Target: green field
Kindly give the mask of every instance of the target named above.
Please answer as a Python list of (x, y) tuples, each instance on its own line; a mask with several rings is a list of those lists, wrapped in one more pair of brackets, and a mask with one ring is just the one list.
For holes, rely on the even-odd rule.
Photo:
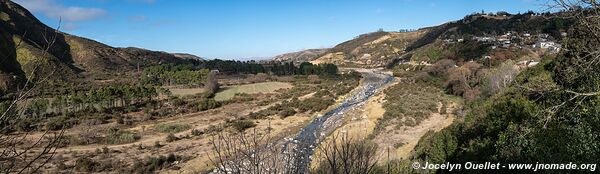
[(286, 88), (290, 88), (293, 86), (289, 83), (277, 82), (265, 82), (263, 83), (259, 83), (243, 85), (225, 87), (224, 86), (222, 91), (218, 92), (215, 97), (215, 100), (220, 101), (228, 100), (228, 99), (232, 98), (235, 94), (240, 93), (252, 94), (259, 93), (271, 93), (279, 89)]
[(172, 95), (181, 97), (184, 96), (193, 95), (198, 94), (204, 92), (204, 88), (168, 88)]

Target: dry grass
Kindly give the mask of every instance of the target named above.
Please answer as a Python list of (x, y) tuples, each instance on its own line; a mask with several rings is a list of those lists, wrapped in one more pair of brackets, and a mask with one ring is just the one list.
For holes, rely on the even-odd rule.
[(215, 100), (220, 101), (224, 101), (230, 99), (238, 93), (252, 94), (261, 93), (272, 93), (279, 89), (287, 88), (291, 88), (293, 86), (289, 83), (277, 82), (265, 82), (263, 83), (259, 83), (243, 85), (240, 85), (228, 87), (224, 87), (224, 90), (217, 93), (215, 97)]
[[(150, 157), (167, 154), (172, 154), (185, 157), (185, 160), (173, 164), (173, 168), (159, 171), (165, 173), (202, 173), (211, 169), (209, 156), (214, 152), (210, 143), (211, 133), (193, 135), (192, 130), (206, 130), (214, 126), (219, 126), (225, 124), (225, 120), (234, 120), (246, 116), (250, 113), (269, 108), (273, 105), (289, 99), (277, 97), (270, 95), (253, 95), (256, 102), (233, 102), (215, 109), (193, 113), (181, 114), (175, 114), (168, 117), (151, 120), (140, 120), (146, 116), (144, 112), (127, 113), (127, 117), (141, 121), (131, 125), (122, 125), (112, 124), (93, 125), (82, 130), (73, 128), (68, 130), (69, 135), (77, 136), (81, 131), (89, 129), (95, 130), (106, 127), (118, 127), (122, 132), (115, 133), (114, 137), (116, 143), (104, 144), (71, 145), (57, 150), (57, 156), (65, 157), (64, 163), (68, 166), (73, 166), (76, 158), (83, 155), (90, 155), (90, 158), (98, 159), (108, 155), (96, 153), (97, 149), (107, 148), (111, 150), (110, 159), (124, 165), (132, 166), (135, 162), (143, 162), (146, 157)], [(268, 128), (275, 138), (292, 136), (313, 119), (316, 114), (299, 113), (282, 119), (278, 117), (268, 117), (264, 119), (253, 120), (256, 124), (255, 128), (264, 133)], [(231, 92), (231, 96), (237, 93), (247, 93), (274, 92), (278, 89), (285, 89), (277, 92), (284, 94), (290, 94), (293, 83), (268, 82), (246, 85), (234, 86), (226, 89), (220, 93)], [(302, 88), (297, 91), (301, 99), (314, 97), (316, 88)], [(171, 133), (180, 140), (166, 143), (165, 137)], [(323, 80), (319, 85), (333, 86), (338, 83)], [(292, 79), (294, 83), (303, 84), (305, 79)], [(140, 134), (138, 139), (131, 139), (132, 134)], [(267, 101), (267, 105), (257, 105), (261, 101)], [(336, 86), (334, 91), (339, 91), (340, 86)], [(226, 131), (234, 131), (232, 127)], [(310, 87), (315, 84), (305, 84)]]
[[(382, 124), (378, 121), (385, 116), (384, 104), (387, 98), (386, 93), (380, 92), (365, 103), (364, 107), (346, 113), (343, 125), (334, 131), (333, 134), (342, 134), (357, 138), (368, 138), (379, 145), (378, 153), (385, 156), (387, 149), (389, 149), (390, 155), (390, 159), (400, 159), (408, 157), (420, 138), (429, 130), (438, 131), (448, 126), (453, 122), (454, 118), (453, 114), (438, 114), (442, 103), (437, 100), (447, 100), (449, 103), (448, 113), (452, 113), (452, 111), (458, 107), (458, 101), (442, 98), (432, 101), (437, 103), (436, 111), (428, 114), (429, 116), (417, 125), (413, 126), (399, 126), (393, 124), (383, 127), (377, 135), (373, 135), (377, 124)], [(382, 91), (399, 84), (410, 85), (399, 80), (385, 87)], [(379, 159), (380, 163), (386, 162), (388, 159), (383, 157)], [(318, 167), (314, 162), (311, 167)]]

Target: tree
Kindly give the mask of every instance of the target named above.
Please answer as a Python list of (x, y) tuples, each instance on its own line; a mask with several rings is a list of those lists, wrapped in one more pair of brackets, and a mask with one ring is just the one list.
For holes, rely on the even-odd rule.
[[(471, 110), (465, 117), (464, 121), (434, 134), (436, 136), (424, 137), (416, 148), (418, 160), (427, 160), (435, 162), (446, 161), (459, 163), (469, 161), (496, 161), (502, 163), (595, 163), (600, 162), (596, 154), (600, 154), (600, 131), (597, 126), (600, 122), (600, 67), (600, 6), (597, 1), (570, 1), (556, 0), (554, 6), (562, 8), (565, 12), (554, 15), (578, 20), (569, 31), (568, 37), (563, 43), (563, 49), (556, 58), (546, 58), (537, 66), (526, 69), (518, 75), (512, 62), (507, 62), (489, 73), (490, 83), (497, 93), (502, 87), (505, 92), (501, 92), (480, 103), (472, 103)], [(560, 173), (560, 171), (547, 171), (553, 173)], [(587, 171), (571, 171), (575, 172), (589, 172)]]
[(453, 60), (447, 59), (443, 59), (438, 61), (429, 68), (428, 71), (431, 75), (436, 76), (445, 76), (448, 69), (456, 66), (456, 62)]
[(446, 90), (450, 93), (454, 95), (461, 96), (467, 91), (471, 89), (471, 85), (470, 87), (469, 82), (470, 77), (472, 74), (470, 70), (465, 67), (453, 67), (455, 68), (450, 68), (447, 73), (448, 75), (448, 79), (445, 86), (446, 86)]
[(499, 67), (491, 71), (488, 76), (490, 90), (493, 94), (497, 93), (502, 89), (503, 89), (509, 85), (515, 78), (518, 73), (518, 72), (517, 68), (515, 64), (512, 60), (508, 60), (508, 61), (503, 62)]
[(25, 114), (30, 114), (27, 116), (34, 117), (40, 117), (47, 112), (49, 101), (46, 99), (36, 99), (29, 103), (28, 107), (26, 108), (26, 112), (29, 111), (31, 112), (27, 113)]
[(318, 157), (319, 167), (315, 169), (314, 173), (351, 174), (359, 173), (364, 174), (374, 173), (373, 172), (378, 160), (377, 145), (364, 139), (355, 139), (345, 134), (332, 135), (330, 139), (319, 146)]
[(304, 62), (300, 64), (299, 69), (300, 72), (298, 73), (304, 75), (317, 74), (318, 72), (317, 68), (312, 64), (308, 62)]
[(218, 82), (217, 75), (219, 71), (213, 70), (208, 75), (205, 84), (205, 90), (209, 95), (213, 95), (217, 93), (220, 87), (219, 83)]
[(323, 64), (323, 69), (322, 67), (323, 72), (321, 72), (325, 75), (336, 75), (338, 71), (338, 67), (336, 65), (332, 64)]
[(272, 174), (287, 173), (290, 169), (288, 165), (291, 159), (289, 155), (282, 153), (285, 149), (284, 146), (277, 144), (271, 136), (269, 131), (262, 137), (255, 128), (252, 132), (247, 132), (227, 133), (221, 132), (212, 136), (210, 143), (216, 155), (209, 156), (212, 164), (216, 168), (213, 172), (220, 173), (259, 173)]
[[(63, 128), (56, 131), (47, 130), (38, 137), (33, 137), (33, 143), (24, 140), (30, 139), (27, 134), (8, 134), (14, 131), (15, 125), (20, 125), (28, 121), (27, 117), (22, 116), (22, 113), (28, 109), (27, 101), (39, 91), (46, 83), (49, 78), (54, 75), (56, 69), (52, 68), (48, 72), (40, 73), (43, 62), (37, 60), (34, 64), (31, 72), (25, 75), (25, 82), (18, 85), (14, 91), (8, 91), (12, 92), (11, 99), (0, 104), (0, 170), (4, 173), (37, 173), (38, 170), (47, 164), (49, 160), (53, 157), (57, 148), (58, 148), (64, 133)], [(41, 57), (46, 57), (49, 53), (60, 34), (58, 26), (56, 29), (43, 32), (41, 35), (46, 42), (45, 45), (38, 46), (43, 50)], [(32, 108), (41, 112), (47, 104), (47, 102), (42, 102), (37, 106)], [(24, 39), (20, 39), (15, 45), (18, 50)]]
[(254, 81), (257, 82), (264, 82), (268, 80), (269, 78), (269, 76), (267, 74), (263, 73), (257, 73), (254, 77)]

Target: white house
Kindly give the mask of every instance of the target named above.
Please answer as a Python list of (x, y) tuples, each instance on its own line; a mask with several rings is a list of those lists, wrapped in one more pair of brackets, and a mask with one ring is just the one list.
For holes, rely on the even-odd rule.
[(559, 52), (561, 47), (561, 45), (551, 41), (540, 41), (533, 45), (533, 48), (538, 49), (547, 49), (553, 52)]
[(502, 47), (507, 48), (511, 46), (511, 41), (509, 40), (504, 41), (502, 43)]
[(532, 46), (535, 48), (542, 49), (548, 49), (548, 48), (557, 46), (558, 44), (554, 43), (556, 42), (548, 41), (541, 41), (536, 43)]
[(473, 40), (475, 40), (479, 42), (491, 42), (495, 41), (495, 38), (491, 37), (473, 37)]

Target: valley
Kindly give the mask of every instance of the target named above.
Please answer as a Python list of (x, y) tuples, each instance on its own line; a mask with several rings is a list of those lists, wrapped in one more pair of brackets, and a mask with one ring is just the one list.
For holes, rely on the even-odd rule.
[[(389, 75), (383, 73), (376, 70), (362, 70), (363, 76), (362, 84), (358, 88), (354, 90), (352, 95), (348, 96), (337, 106), (323, 115), (318, 117), (313, 121), (309, 123), (306, 127), (302, 128), (296, 137), (291, 138), (291, 142), (289, 142), (284, 146), (291, 146), (289, 152), (291, 154), (292, 168), (299, 169), (307, 169), (311, 162), (311, 157), (314, 152), (316, 146), (319, 146), (319, 142), (338, 128), (342, 123), (344, 118), (349, 111), (359, 109), (364, 105), (365, 101), (371, 97), (384, 85), (391, 82), (393, 78)], [(303, 173), (308, 171), (301, 170), (299, 171), (291, 171), (295, 173)]]
[[(296, 30), (315, 29), (311, 26), (296, 28), (294, 34), (269, 30), (273, 35), (286, 34), (271, 47), (261, 46), (262, 40), (275, 38), (263, 33), (262, 39), (251, 39), (261, 26), (251, 22), (252, 27), (236, 25), (247, 21), (243, 18), (224, 22), (231, 35), (246, 34), (242, 37), (211, 42), (179, 40), (178, 50), (193, 48), (211, 53), (219, 51), (225, 55), (258, 54), (260, 50), (281, 49), (297, 51), (276, 55), (264, 60), (222, 59), (177, 52), (156, 51), (134, 47), (117, 47), (66, 32), (79, 31), (75, 24), (83, 24), (84, 19), (65, 18), (66, 24), (53, 27), (46, 24), (48, 12), (30, 4), (43, 1), (0, 0), (0, 172), (7, 173), (244, 173), (349, 173), (448, 173), (447, 169), (421, 169), (414, 165), (475, 162), (549, 164), (569, 162), (594, 166), (598, 163), (600, 99), (599, 22), (600, 7), (596, 1), (555, 2), (559, 10), (520, 13), (476, 11), (456, 20), (415, 29), (378, 30), (350, 37), (334, 45), (309, 49), (292, 49)], [(195, 37), (180, 34), (190, 32), (182, 27), (193, 24), (179, 21), (145, 28), (161, 34), (131, 42), (146, 42), (157, 37), (163, 38)], [(100, 8), (49, 6), (75, 13), (85, 9), (95, 11), (99, 16), (122, 15), (104, 13)], [(139, 23), (154, 24), (143, 16), (129, 17), (128, 25)], [(520, 173), (529, 171), (501, 169), (491, 173)], [(592, 172), (596, 169), (576, 169), (575, 173)], [(328, 22), (343, 22), (330, 15)], [(286, 29), (287, 25), (273, 25), (274, 29)], [(326, 25), (321, 22), (309, 20), (311, 25)], [(489, 172), (462, 170), (458, 173)], [(171, 26), (182, 30), (166, 32)], [(384, 15), (384, 10), (377, 9), (377, 15)], [(315, 42), (307, 35), (304, 42)], [(231, 45), (237, 46), (235, 50), (225, 50)], [(560, 173), (564, 171), (545, 170), (550, 173)], [(148, 1), (146, 5), (165, 2)], [(107, 42), (125, 44), (124, 40)], [(59, 0), (42, 3), (65, 3)]]

